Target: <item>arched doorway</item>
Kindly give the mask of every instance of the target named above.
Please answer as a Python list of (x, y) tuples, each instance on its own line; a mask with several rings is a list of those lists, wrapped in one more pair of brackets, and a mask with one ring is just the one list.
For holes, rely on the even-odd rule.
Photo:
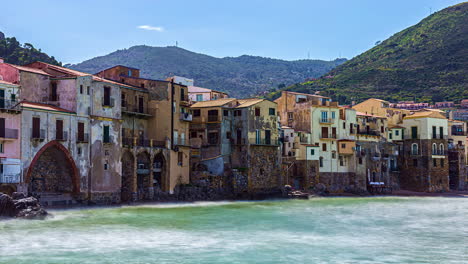
[(154, 158), (153, 165), (153, 186), (158, 189), (162, 191), (164, 184), (165, 180), (166, 164), (164, 156), (162, 153), (158, 153)]
[(63, 145), (56, 141), (52, 141), (45, 145), (36, 155), (30, 164), (26, 178), (29, 190), (32, 194), (38, 197), (40, 201), (46, 204), (66, 204), (72, 201), (73, 194), (79, 194), (79, 173), (74, 161), (69, 152)]
[(133, 177), (134, 173), (134, 158), (132, 154), (128, 151), (125, 151), (123, 155), (122, 156), (122, 169), (121, 190), (121, 201), (123, 202), (127, 202), (132, 200), (132, 195), (134, 183)]
[(146, 199), (148, 198), (149, 194), (149, 187), (152, 187), (152, 183), (150, 175), (150, 155), (146, 152), (140, 152), (137, 156), (137, 180), (138, 198), (139, 200)]

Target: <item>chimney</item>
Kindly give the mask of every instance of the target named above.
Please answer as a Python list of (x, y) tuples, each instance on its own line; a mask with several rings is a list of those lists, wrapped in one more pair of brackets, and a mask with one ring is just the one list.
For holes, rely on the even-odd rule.
[(0, 63), (4, 63), (4, 58), (0, 57)]

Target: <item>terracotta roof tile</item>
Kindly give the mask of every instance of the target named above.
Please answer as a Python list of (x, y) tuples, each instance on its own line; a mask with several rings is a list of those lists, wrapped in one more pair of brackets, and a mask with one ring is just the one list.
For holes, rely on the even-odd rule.
[(194, 108), (213, 107), (217, 107), (225, 105), (231, 102), (237, 100), (233, 98), (224, 98), (222, 99), (213, 100), (207, 101), (203, 101), (197, 102), (190, 107)]
[(76, 113), (74, 112), (69, 110), (54, 106), (46, 104), (33, 102), (24, 101), (20, 103), (22, 107), (32, 108), (35, 109), (47, 111), (68, 112), (66, 113)]

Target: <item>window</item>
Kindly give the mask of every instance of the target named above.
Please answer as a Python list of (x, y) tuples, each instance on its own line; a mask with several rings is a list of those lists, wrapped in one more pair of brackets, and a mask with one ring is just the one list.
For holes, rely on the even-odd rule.
[(416, 127), (411, 127), (411, 138), (413, 139), (417, 139), (418, 137), (418, 128)]
[(381, 133), (384, 133), (385, 129), (384, 126), (381, 126)]
[(178, 152), (178, 164), (179, 166), (183, 166), (183, 152)]
[(287, 116), (288, 114), (288, 119), (291, 119), (292, 121), (293, 117), (293, 112), (288, 112)]
[(180, 93), (180, 100), (182, 101), (186, 101), (185, 98), (185, 89), (183, 88), (181, 88)]
[(339, 156), (339, 160), (340, 166), (344, 166), (344, 160), (343, 156)]
[(332, 152), (332, 159), (336, 159), (336, 152)]
[(261, 132), (261, 131), (257, 129), (256, 132), (256, 137), (255, 142), (256, 144), (260, 144)]
[(131, 77), (132, 76), (132, 72), (129, 68), (128, 72), (128, 76)]
[(394, 138), (392, 137), (392, 133), (390, 131), (389, 135), (389, 139), (390, 139)]
[(14, 93), (10, 94), (11, 101), (14, 102), (16, 101), (16, 94), (12, 94)]
[(350, 128), (350, 134), (354, 134), (353, 123), (350, 123), (349, 130)]
[(5, 137), (6, 131), (6, 125), (5, 118), (0, 118), (0, 137), (3, 137), (1, 138)]
[(313, 155), (311, 156), (315, 155), (315, 149), (311, 148), (310, 151), (310, 155)]
[(226, 132), (226, 139), (230, 139), (231, 137), (231, 132)]
[(63, 125), (63, 120), (56, 120), (56, 139), (59, 140), (64, 140)]
[(242, 144), (242, 130), (238, 129), (236, 133), (237, 144), (239, 145)]
[(342, 149), (345, 149), (346, 148), (346, 144), (344, 143), (342, 143), (341, 146)]
[(321, 121), (324, 122), (328, 122), (328, 112), (324, 111), (322, 111), (321, 114)]
[(444, 150), (444, 145), (441, 143), (439, 146), (439, 155), (445, 155)]
[(126, 95), (123, 91), (121, 94), (121, 107), (126, 107)]
[(398, 136), (399, 136), (399, 130), (395, 130), (395, 135)]
[(2, 142), (0, 142), (0, 153), (4, 153), (4, 143)]
[(437, 130), (436, 126), (432, 126), (432, 138), (435, 139), (437, 138), (436, 132)]
[(223, 110), (223, 115), (226, 117), (230, 116), (229, 115), (229, 111), (227, 110)]
[(84, 123), (82, 122), (78, 122), (78, 142), (84, 142)]
[(240, 110), (236, 110), (235, 109), (234, 116), (242, 116), (242, 111)]
[(109, 164), (107, 159), (104, 164), (104, 169), (106, 172), (109, 168)]
[(208, 113), (208, 122), (214, 122), (218, 121), (218, 110), (209, 110)]
[(111, 88), (106, 86), (104, 88), (103, 105), (104, 106), (111, 106)]
[(333, 110), (331, 113), (331, 118), (334, 119), (335, 119), (336, 114)]
[(343, 129), (346, 129), (346, 122), (343, 122)]
[(197, 94), (196, 97), (196, 101), (203, 101), (203, 95), (201, 94)]
[(108, 125), (104, 125), (103, 128), (103, 142), (106, 143), (110, 143), (110, 127)]
[(322, 146), (322, 151), (327, 151), (327, 147), (326, 143), (323, 143)]
[(320, 157), (319, 160), (319, 166), (322, 167), (323, 167), (323, 157)]
[(441, 139), (445, 138), (442, 136), (444, 136), (443, 127), (439, 127), (440, 133), (440, 139)]
[(83, 85), (80, 85), (80, 94), (83, 94)]
[(83, 148), (79, 147), (77, 149), (77, 153), (80, 157), (82, 154), (82, 149)]
[(436, 143), (433, 143), (432, 146), (432, 155), (437, 155), (437, 147)]
[(260, 108), (255, 108), (255, 116), (260, 116)]
[(143, 83), (141, 83), (140, 86), (141, 88), (145, 88), (145, 84)]
[(209, 132), (208, 135), (208, 143), (212, 145), (218, 144), (218, 132)]
[(362, 157), (359, 157), (358, 160), (359, 164), (361, 164), (362, 166), (363, 161)]
[(273, 115), (274, 116), (276, 112), (274, 108), (269, 108), (269, 115)]
[(38, 139), (36, 138), (40, 138), (40, 118), (38, 117), (33, 117), (32, 122), (32, 137)]
[(87, 86), (87, 95), (90, 95), (90, 86)]
[(56, 82), (51, 84), (50, 101), (58, 101), (57, 86)]
[(418, 167), (418, 160), (417, 159), (413, 159), (413, 167)]
[(433, 159), (433, 167), (437, 167), (437, 159)]
[(194, 117), (198, 117), (202, 114), (201, 113), (200, 109), (194, 109), (193, 111), (193, 115)]
[(190, 138), (196, 138), (197, 136), (197, 132), (196, 131), (192, 131), (191, 133), (190, 131)]
[(418, 145), (417, 143), (413, 143), (411, 146), (411, 155), (418, 155)]
[(271, 131), (269, 130), (265, 130), (265, 143), (266, 145), (270, 145), (271, 143)]

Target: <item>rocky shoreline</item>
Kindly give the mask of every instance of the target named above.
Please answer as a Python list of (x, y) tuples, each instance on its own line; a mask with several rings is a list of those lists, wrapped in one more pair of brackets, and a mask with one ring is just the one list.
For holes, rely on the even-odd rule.
[(49, 214), (42, 207), (37, 199), (33, 197), (27, 197), (22, 193), (13, 193), (11, 197), (8, 195), (0, 193), (0, 218), (11, 218), (34, 219), (43, 219)]

